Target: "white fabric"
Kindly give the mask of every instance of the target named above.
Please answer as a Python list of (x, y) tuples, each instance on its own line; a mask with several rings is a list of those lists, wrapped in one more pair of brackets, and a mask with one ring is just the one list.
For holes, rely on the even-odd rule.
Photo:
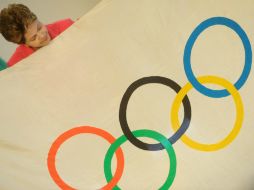
[[(235, 20), (245, 31), (252, 44), (254, 40), (254, 6), (253, 1), (223, 0), (192, 1), (146, 0), (105, 0), (81, 18), (70, 28), (50, 44), (14, 66), (0, 73), (0, 128), (0, 189), (9, 190), (25, 189), (30, 190), (59, 189), (50, 176), (47, 167), (47, 155), (52, 143), (60, 134), (74, 127), (88, 125), (103, 129), (117, 138), (123, 134), (120, 127), (118, 115), (121, 98), (131, 83), (145, 76), (162, 76), (172, 79), (182, 87), (188, 82), (183, 65), (184, 47), (191, 33), (198, 24), (211, 17), (222, 16)], [(211, 152), (205, 152), (192, 149), (179, 140), (173, 145), (177, 160), (176, 176), (171, 189), (207, 189), (250, 190), (254, 188), (253, 122), (254, 104), (253, 100), (254, 82), (252, 70), (249, 79), (239, 91), (244, 105), (244, 121), (241, 131), (234, 141), (223, 149)], [(109, 145), (105, 140), (94, 135), (85, 134), (76, 136), (63, 143), (57, 155), (57, 170), (64, 181), (76, 189), (98, 189), (106, 184), (103, 169), (103, 161)], [(196, 75), (214, 75), (222, 77), (234, 83), (242, 73), (244, 62), (244, 51), (241, 39), (231, 30), (222, 26), (214, 26), (203, 32), (196, 42), (192, 52), (192, 68)], [(204, 96), (193, 89), (188, 94), (192, 110), (192, 119), (187, 134), (195, 140), (206, 143), (214, 143), (223, 139), (232, 128), (235, 120), (235, 106), (231, 96), (226, 98), (214, 99)], [(161, 85), (150, 84), (139, 88), (130, 99), (127, 117), (131, 130), (142, 129), (151, 129), (161, 133), (168, 137), (173, 134), (169, 117), (171, 105), (176, 94), (173, 90)], [(128, 141), (122, 146), (125, 160), (124, 173), (118, 185), (123, 189), (158, 189), (164, 182), (168, 173), (169, 163), (165, 151), (148, 152), (138, 149)], [(140, 138), (147, 142), (155, 142), (146, 138)], [(111, 163), (115, 166), (116, 158)], [(217, 88), (215, 84), (210, 88)]]

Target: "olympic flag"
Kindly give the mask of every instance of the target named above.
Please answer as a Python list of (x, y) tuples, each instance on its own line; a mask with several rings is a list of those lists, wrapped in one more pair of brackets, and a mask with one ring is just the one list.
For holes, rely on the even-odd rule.
[(253, 190), (254, 168), (253, 138), (254, 130), (253, 123), (254, 103), (253, 99), (254, 85), (252, 66), (252, 45), (254, 41), (254, 2), (247, 0), (182, 1), (162, 0), (104, 0), (48, 45), (14, 66), (0, 72), (0, 128), (0, 190), (28, 190), (79, 189), (83, 190), (100, 189), (180, 189)]

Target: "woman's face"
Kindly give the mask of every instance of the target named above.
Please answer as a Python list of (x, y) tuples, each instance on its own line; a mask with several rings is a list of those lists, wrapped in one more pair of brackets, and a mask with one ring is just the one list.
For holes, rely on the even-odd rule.
[(48, 45), (51, 39), (49, 35), (48, 31), (45, 25), (44, 25), (38, 20), (36, 20), (29, 25), (26, 31), (25, 36), (26, 42), (25, 44), (30, 47), (35, 48), (39, 48)]

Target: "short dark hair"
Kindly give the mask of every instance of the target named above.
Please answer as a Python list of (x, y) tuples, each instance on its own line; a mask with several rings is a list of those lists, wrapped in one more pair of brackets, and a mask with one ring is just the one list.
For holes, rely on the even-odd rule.
[(22, 4), (9, 4), (7, 8), (2, 9), (0, 13), (0, 31), (5, 39), (8, 41), (13, 42), (19, 44), (24, 44), (26, 41), (24, 36), (27, 28), (33, 22), (37, 19), (37, 17), (33, 12), (32, 13), (28, 7)]

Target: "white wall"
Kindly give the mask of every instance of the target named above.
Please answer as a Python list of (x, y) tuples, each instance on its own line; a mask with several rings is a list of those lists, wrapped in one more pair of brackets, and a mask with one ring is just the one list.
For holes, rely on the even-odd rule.
[[(1, 10), (6, 7), (11, 3), (20, 3), (24, 4), (30, 8), (38, 17), (43, 23), (47, 24), (55, 21), (60, 19), (69, 18), (75, 20), (83, 15), (90, 10), (97, 4), (102, 0), (21, 0), (17, 1), (13, 0), (0, 0), (0, 8)], [(0, 35), (0, 57), (7, 61), (14, 51), (17, 46), (18, 45), (8, 42)]]

